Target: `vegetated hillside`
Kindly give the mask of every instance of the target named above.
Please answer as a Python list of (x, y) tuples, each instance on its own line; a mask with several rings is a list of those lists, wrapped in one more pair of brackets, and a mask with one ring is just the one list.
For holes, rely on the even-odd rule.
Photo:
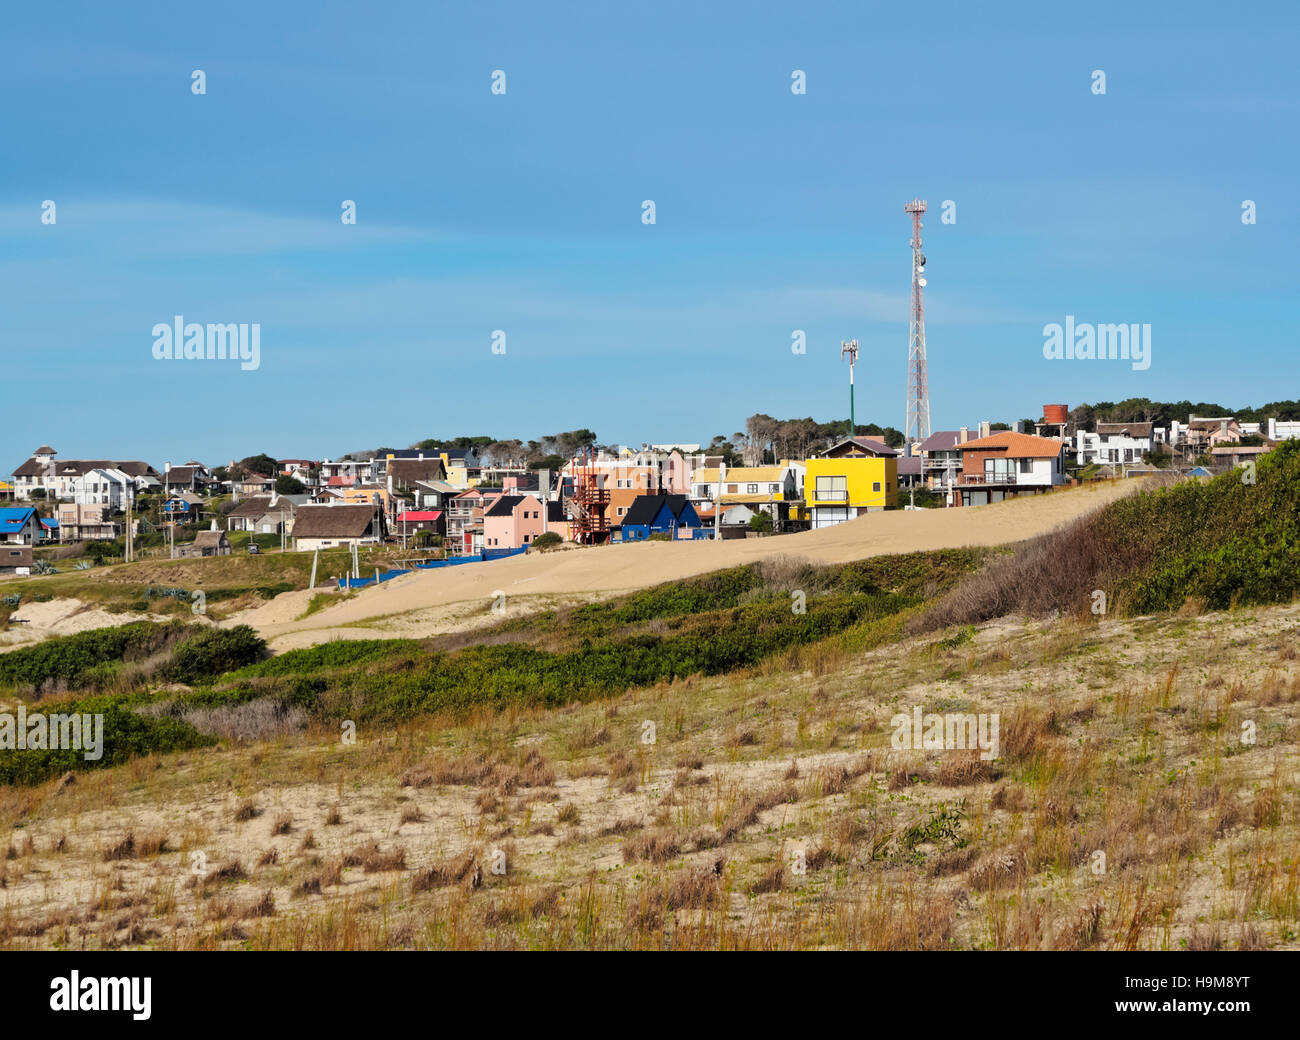
[(0, 685), (37, 700), (33, 710), (49, 715), (103, 715), (102, 757), (88, 760), (81, 749), (28, 747), (20, 753), (0, 754), (0, 784), (34, 784), (69, 770), (115, 765), (138, 755), (180, 750), (216, 743), (212, 737), (173, 715), (147, 710), (156, 700), (146, 687), (157, 681), (199, 683), (252, 663), (266, 654), (265, 644), (248, 626), (220, 629), (174, 622), (142, 622), (59, 637), (0, 656)]
[(660, 681), (733, 672), (836, 636), (874, 643), (898, 636), (903, 612), (914, 609), (973, 569), (982, 554), (971, 551), (949, 551), (870, 560), (836, 567), (816, 567), (798, 560), (776, 559), (636, 592), (612, 601), (506, 622), (478, 635), (476, 643), (455, 650), (439, 647), (439, 641), (379, 640), (330, 644), (284, 654), (225, 678), (217, 690), (203, 695), (205, 708), (223, 701), (233, 706), (271, 696), (318, 719), (393, 722), (435, 712), (461, 712), (480, 707), (551, 706), (616, 694)]
[[(783, 655), (791, 663), (810, 645), (836, 637), (843, 645), (872, 646), (899, 636), (903, 616), (975, 569), (985, 554), (977, 550), (947, 550), (821, 568), (796, 559), (779, 558), (636, 592), (612, 601), (500, 623), (481, 632), (473, 645), (453, 646), (451, 641), (377, 640), (335, 642), (261, 661), (266, 646), (246, 625), (226, 630), (143, 623), (56, 639), (0, 657), (0, 681), (29, 696), (51, 688), (74, 695), (94, 693), (94, 710), (83, 700), (59, 704), (59, 711), (92, 711), (109, 703), (172, 723), (147, 750), (166, 752), (218, 735), (255, 738), (281, 731), (289, 720), (395, 722), (439, 712), (464, 713), (481, 707), (550, 706), (614, 695), (663, 680), (728, 673)], [(33, 781), (51, 775), (56, 759), (47, 762), (0, 774), (0, 782)], [(161, 681), (200, 687), (190, 692), (156, 689)]]
[(909, 622), (909, 630), (921, 631), (988, 620), (1018, 612), (1034, 615), (1088, 613), (1104, 592), (1108, 613), (1143, 614), (1182, 608), (1188, 601), (1204, 609), (1223, 609), (1236, 605), (1287, 602), (1300, 592), (1300, 443), (1288, 442), (1260, 458), (1252, 483), (1246, 469), (1238, 469), (1205, 482), (1191, 480), (1121, 499), (1056, 531), (1023, 544), (1011, 555), (961, 583), (933, 607)]

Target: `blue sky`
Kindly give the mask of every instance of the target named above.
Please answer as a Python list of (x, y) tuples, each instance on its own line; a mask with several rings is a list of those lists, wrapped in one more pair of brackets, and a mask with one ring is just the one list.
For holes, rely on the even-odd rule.
[[(1231, 13), (1218, 4), (706, 4), (425, 3), (51, 4), (9, 10), (0, 49), (0, 324), (7, 417), (0, 468), (9, 469), (44, 441), (65, 455), (218, 463), (255, 452), (306, 458), (457, 434), (532, 437), (585, 425), (606, 442), (701, 441), (740, 429), (747, 415), (847, 417), (847, 371), (839, 341), (859, 339), (857, 419), (904, 426), (910, 259), (904, 201), (924, 197), (931, 410), (935, 429), (1036, 415), (1042, 403), (1146, 398), (1216, 400), (1234, 406), (1300, 396), (1300, 354), (1295, 321), (1300, 7), (1279, 3)], [(188, 321), (261, 323), (261, 367), (154, 360), (151, 329), (179, 313)], [(1069, 314), (1081, 322), (1152, 324), (1152, 366), (1044, 359), (1043, 326)], [(792, 330), (807, 332), (807, 355), (791, 354)], [(356, 200), (357, 224), (340, 223), (342, 200)], [(807, 94), (791, 94), (792, 70), (806, 72)], [(192, 70), (205, 71), (207, 95), (191, 93)], [(490, 93), (494, 69), (506, 72), (506, 95)], [(1244, 199), (1257, 203), (1257, 224), (1242, 225)], [(642, 200), (655, 200), (656, 224), (641, 223)], [(56, 201), (57, 224), (40, 222), (45, 199)], [(938, 220), (945, 199), (956, 202), (956, 224)], [(1094, 69), (1106, 72), (1106, 95), (1091, 93)], [(507, 332), (505, 355), (490, 352), (495, 329)]]

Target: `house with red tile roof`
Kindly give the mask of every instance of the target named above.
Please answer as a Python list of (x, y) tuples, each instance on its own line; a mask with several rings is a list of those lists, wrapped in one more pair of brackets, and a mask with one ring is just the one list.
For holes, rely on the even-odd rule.
[(961, 443), (962, 465), (959, 481), (952, 487), (950, 504), (954, 506), (983, 505), (1026, 494), (1040, 494), (1069, 483), (1064, 466), (1065, 441), (1006, 431)]

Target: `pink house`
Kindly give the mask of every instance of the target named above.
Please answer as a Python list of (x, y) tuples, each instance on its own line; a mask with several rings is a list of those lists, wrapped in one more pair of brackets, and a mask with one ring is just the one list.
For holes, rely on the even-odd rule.
[(547, 505), (533, 495), (502, 495), (485, 510), (483, 518), (483, 548), (489, 550), (525, 547), (547, 529)]

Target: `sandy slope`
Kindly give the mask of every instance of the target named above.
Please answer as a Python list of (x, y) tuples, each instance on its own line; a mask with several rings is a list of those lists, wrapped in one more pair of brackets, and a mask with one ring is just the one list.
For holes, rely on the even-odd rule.
[(302, 621), (293, 621), (305, 608), (302, 592), (289, 594), (232, 621), (253, 624), (277, 651), (311, 645), (334, 638), (419, 637), (450, 631), (480, 618), (498, 592), (505, 592), (507, 607), (522, 611), (559, 599), (589, 599), (684, 578), (778, 554), (797, 555), (820, 563), (839, 563), (876, 555), (1007, 543), (1039, 535), (1136, 489), (1137, 480), (1122, 483), (1098, 485), (976, 508), (879, 512), (833, 528), (778, 537), (715, 542), (649, 542), (534, 554), (404, 576), (357, 594)]
[(58, 598), (44, 602), (24, 602), (14, 614), (15, 620), (7, 632), (0, 633), (0, 652), (22, 645), (40, 641), (49, 636), (65, 636), (92, 629), (119, 625), (142, 620), (166, 621), (165, 616), (140, 613), (112, 613), (96, 607), (91, 607), (77, 599)]

